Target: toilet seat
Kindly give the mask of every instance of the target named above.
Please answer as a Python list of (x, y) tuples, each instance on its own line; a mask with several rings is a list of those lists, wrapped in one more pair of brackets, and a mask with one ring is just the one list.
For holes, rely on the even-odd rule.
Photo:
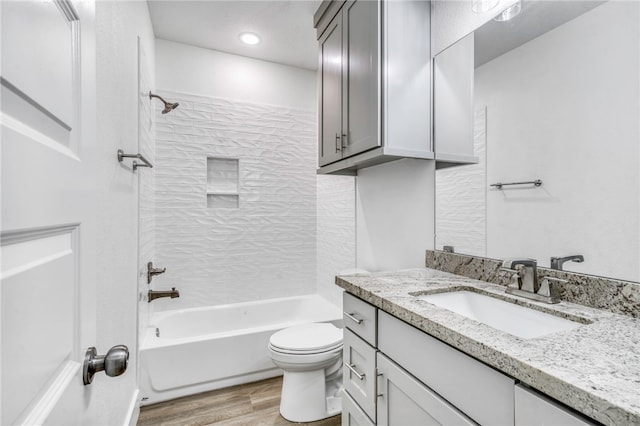
[(329, 323), (315, 323), (313, 324), (306, 324), (292, 327), (276, 332), (271, 336), (269, 346), (273, 351), (285, 354), (290, 354), (309, 355), (330, 352), (341, 347), (343, 338), (342, 330)]

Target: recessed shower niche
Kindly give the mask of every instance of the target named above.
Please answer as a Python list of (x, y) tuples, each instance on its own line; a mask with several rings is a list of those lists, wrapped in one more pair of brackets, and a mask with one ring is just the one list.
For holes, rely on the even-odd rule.
[(206, 195), (208, 208), (239, 208), (239, 159), (231, 158), (207, 157), (207, 190)]

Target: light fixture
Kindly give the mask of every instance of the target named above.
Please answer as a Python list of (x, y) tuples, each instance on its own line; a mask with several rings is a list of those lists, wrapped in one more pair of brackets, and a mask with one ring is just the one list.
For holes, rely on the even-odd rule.
[(249, 45), (255, 45), (259, 43), (260, 43), (261, 39), (260, 38), (257, 34), (249, 32), (245, 32), (240, 34), (239, 37), (242, 42)]
[(473, 0), (472, 5), (472, 11), (475, 13), (483, 13), (488, 11), (494, 8), (498, 5), (499, 1), (500, 0)]
[(506, 9), (494, 18), (495, 21), (502, 22), (507, 21), (512, 19), (516, 16), (521, 12), (521, 1), (519, 0), (514, 4)]

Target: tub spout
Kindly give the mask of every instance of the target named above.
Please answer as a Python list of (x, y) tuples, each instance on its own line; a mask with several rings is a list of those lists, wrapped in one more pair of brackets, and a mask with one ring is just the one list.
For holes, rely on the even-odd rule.
[(154, 300), (160, 298), (166, 297), (175, 298), (179, 297), (179, 291), (174, 287), (169, 291), (159, 291), (149, 290), (148, 293), (148, 301), (149, 303)]

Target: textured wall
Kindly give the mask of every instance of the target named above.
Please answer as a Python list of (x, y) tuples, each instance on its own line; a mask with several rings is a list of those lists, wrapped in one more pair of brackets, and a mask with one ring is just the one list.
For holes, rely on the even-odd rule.
[(461, 253), (472, 253), (478, 256), (486, 256), (486, 165), (486, 108), (480, 108), (475, 111), (474, 118), (474, 154), (479, 160), (477, 164), (453, 167), (436, 170), (436, 249), (442, 250), (445, 245), (454, 246), (455, 251)]
[[(163, 91), (162, 95), (173, 101), (180, 101), (180, 107), (169, 114), (158, 115), (156, 149), (156, 259), (158, 264), (167, 267), (167, 273), (153, 280), (153, 288), (177, 287), (181, 294), (179, 299), (162, 299), (154, 302), (156, 310), (225, 304), (316, 292), (316, 112), (269, 105)], [(207, 161), (208, 157), (239, 158), (239, 208), (207, 208)]]

